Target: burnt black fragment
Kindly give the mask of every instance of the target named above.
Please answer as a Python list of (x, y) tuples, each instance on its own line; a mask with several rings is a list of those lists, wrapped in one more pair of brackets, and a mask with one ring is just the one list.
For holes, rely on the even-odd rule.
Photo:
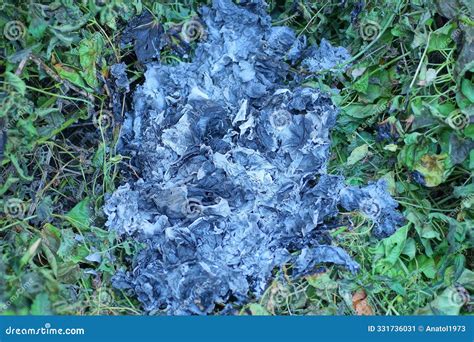
[(351, 22), (352, 24), (357, 23), (358, 19), (358, 17), (363, 10), (365, 6), (365, 1), (357, 1), (356, 3), (355, 1), (354, 7), (350, 14), (351, 14)]
[(426, 182), (424, 176), (418, 171), (414, 171), (410, 173), (413, 180), (417, 183), (421, 185), (426, 186)]
[(164, 30), (163, 26), (154, 19), (150, 12), (144, 11), (141, 15), (131, 20), (124, 31), (121, 38), (121, 43), (125, 45), (132, 42), (134, 43), (134, 50), (137, 57), (141, 63), (145, 63), (159, 59), (161, 50), (163, 46), (163, 38)]
[(324, 41), (318, 48), (305, 46), (306, 39), (299, 39), (290, 28), (272, 26), (263, 0), (243, 0), (236, 4), (230, 0), (214, 0), (212, 6), (201, 8), (202, 20), (206, 26), (206, 39), (198, 44), (192, 62), (174, 65), (148, 64), (145, 83), (134, 91), (134, 111), (127, 113), (122, 129), (121, 152), (132, 156), (141, 177), (137, 182), (131, 178), (108, 198), (104, 210), (108, 217), (107, 226), (121, 235), (138, 240), (146, 246), (134, 259), (130, 269), (118, 272), (113, 280), (114, 286), (135, 295), (148, 313), (189, 314), (207, 314), (233, 311), (232, 306), (243, 304), (252, 296), (262, 295), (276, 268), (288, 263), (294, 264), (294, 277), (314, 272), (324, 263), (338, 264), (355, 272), (359, 266), (344, 250), (332, 244), (327, 230), (336, 225), (339, 204), (349, 210), (361, 210), (374, 221), (376, 236), (385, 236), (394, 232), (400, 223), (400, 214), (395, 211), (396, 202), (391, 199), (382, 181), (362, 189), (345, 186), (343, 178), (327, 174), (330, 142), (329, 132), (336, 122), (337, 109), (328, 95), (316, 89), (302, 86), (291, 65), (300, 59), (310, 70), (335, 69), (349, 58), (347, 52)]
[(399, 138), (400, 137), (397, 131), (395, 126), (391, 123), (389, 122), (386, 122), (379, 124), (376, 129), (377, 131), (376, 139), (378, 142), (385, 141), (396, 142)]

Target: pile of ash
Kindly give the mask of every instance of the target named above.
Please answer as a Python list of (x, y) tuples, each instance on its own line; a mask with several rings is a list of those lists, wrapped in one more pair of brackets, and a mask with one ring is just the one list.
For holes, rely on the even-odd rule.
[(293, 277), (310, 273), (322, 262), (342, 265), (355, 272), (359, 265), (342, 249), (332, 244), (328, 230), (337, 225), (338, 206), (351, 210), (361, 210), (374, 221), (374, 234), (380, 237), (392, 234), (402, 222), (402, 216), (396, 210), (397, 204), (387, 192), (384, 182), (380, 181), (364, 188), (346, 187), (343, 178), (326, 174), (330, 144), (330, 129), (335, 125), (337, 109), (327, 94), (304, 85), (305, 73), (332, 69), (350, 59), (344, 48), (334, 48), (325, 40), (317, 47), (308, 45), (304, 36), (298, 37), (289, 27), (272, 27), (264, 0), (243, 0), (238, 5), (229, 0), (214, 0), (212, 6), (200, 9), (202, 20), (205, 38), (200, 41), (191, 62), (168, 65), (151, 62), (147, 64), (146, 81), (134, 91), (133, 111), (127, 114), (123, 127), (120, 150), (131, 157), (140, 174), (140, 179), (130, 179), (108, 198), (104, 210), (108, 217), (107, 226), (121, 235), (142, 242), (146, 247), (134, 257), (130, 269), (118, 271), (113, 280), (114, 286), (136, 296), (148, 313), (189, 314), (231, 313), (234, 307), (262, 294), (276, 269), (284, 264), (291, 264)]

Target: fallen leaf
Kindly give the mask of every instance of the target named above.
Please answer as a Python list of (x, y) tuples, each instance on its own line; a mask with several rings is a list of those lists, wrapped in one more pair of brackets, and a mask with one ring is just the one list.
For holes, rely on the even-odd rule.
[(356, 147), (351, 153), (347, 160), (347, 165), (353, 165), (363, 159), (367, 156), (369, 150), (369, 146), (367, 144), (363, 144), (363, 145)]
[(437, 186), (443, 182), (446, 178), (447, 174), (446, 170), (447, 158), (448, 158), (447, 154), (435, 155), (426, 154), (415, 164), (414, 170), (419, 172), (424, 176), (427, 187), (433, 187)]
[(82, 230), (86, 230), (90, 229), (91, 217), (90, 202), (90, 198), (86, 197), (68, 212), (65, 217), (72, 225), (78, 229)]
[(20, 266), (22, 267), (24, 266), (35, 256), (39, 246), (40, 246), (42, 240), (41, 238), (37, 238), (30, 246), (27, 251), (23, 256), (20, 261)]
[(373, 309), (372, 309), (367, 300), (367, 296), (364, 290), (362, 289), (357, 291), (353, 294), (352, 299), (353, 307), (357, 315), (374, 315)]

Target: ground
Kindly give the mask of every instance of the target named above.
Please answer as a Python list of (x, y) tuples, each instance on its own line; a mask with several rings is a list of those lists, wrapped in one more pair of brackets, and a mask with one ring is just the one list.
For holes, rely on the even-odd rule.
[[(474, 290), (473, 256), (474, 198), (474, 127), (471, 123), (474, 112), (474, 5), (469, 0), (439, 1), (416, 0), (318, 1), (279, 0), (269, 2), (274, 24), (291, 26), (315, 45), (325, 38), (333, 44), (347, 47), (353, 56), (346, 72), (315, 74), (306, 85), (329, 91), (341, 109), (332, 138), (333, 143), (330, 173), (345, 175), (348, 184), (363, 185), (380, 178), (385, 178), (406, 219), (405, 225), (389, 238), (378, 240), (371, 236), (372, 223), (357, 211), (340, 214), (343, 225), (330, 235), (362, 265), (359, 273), (352, 274), (338, 267), (326, 266), (319, 273), (293, 281), (284, 268), (278, 272), (264, 296), (241, 309), (241, 314), (368, 314), (391, 315), (424, 314), (470, 314), (473, 309), (471, 296)], [(129, 104), (128, 96), (113, 99), (109, 67), (118, 62), (124, 62), (133, 87), (143, 82), (144, 67), (137, 61), (132, 45), (120, 45), (120, 34), (133, 16), (144, 11), (152, 12), (154, 19), (150, 29), (180, 30), (186, 22), (196, 19), (197, 7), (206, 1), (87, 0), (60, 0), (31, 4), (0, 0), (0, 55), (0, 157), (0, 314), (142, 314), (139, 302), (110, 287), (110, 279), (117, 269), (129, 263), (130, 257), (140, 246), (118, 238), (104, 228), (103, 198), (120, 184), (121, 170), (130, 169), (129, 158), (115, 153), (123, 112)], [(180, 61), (180, 34), (172, 38), (160, 57), (163, 63), (175, 63)], [(191, 43), (191, 49), (204, 35)]]

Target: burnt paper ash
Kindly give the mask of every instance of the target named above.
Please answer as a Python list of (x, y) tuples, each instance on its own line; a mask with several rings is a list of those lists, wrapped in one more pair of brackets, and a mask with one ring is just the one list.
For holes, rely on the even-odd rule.
[(334, 66), (343, 63), (349, 55), (340, 48), (333, 48), (326, 41), (321, 48), (307, 47), (305, 40), (286, 27), (272, 27), (264, 2), (259, 0), (240, 1), (238, 5), (229, 0), (215, 0), (211, 8), (201, 8), (201, 15), (206, 28), (206, 40), (199, 43), (192, 62), (175, 65), (148, 64), (145, 83), (137, 88), (134, 95), (134, 112), (128, 113), (123, 126), (121, 152), (130, 156), (140, 172), (140, 180), (130, 180), (115, 191), (106, 201), (107, 228), (146, 244), (146, 248), (134, 257), (131, 268), (117, 273), (113, 280), (114, 286), (138, 297), (145, 310), (152, 314), (163, 312), (170, 314), (206, 314), (231, 311), (232, 307), (263, 293), (275, 269), (286, 263), (292, 264), (294, 277), (310, 273), (321, 263), (339, 264), (355, 272), (359, 266), (343, 249), (332, 244), (327, 231), (337, 223), (338, 206), (363, 212), (374, 221), (376, 236), (386, 236), (394, 232), (402, 220), (382, 180), (362, 189), (345, 186), (343, 177), (327, 175), (330, 141), (329, 133), (336, 121), (337, 109), (328, 96), (316, 89), (302, 86), (304, 79), (297, 71), (299, 66)]

